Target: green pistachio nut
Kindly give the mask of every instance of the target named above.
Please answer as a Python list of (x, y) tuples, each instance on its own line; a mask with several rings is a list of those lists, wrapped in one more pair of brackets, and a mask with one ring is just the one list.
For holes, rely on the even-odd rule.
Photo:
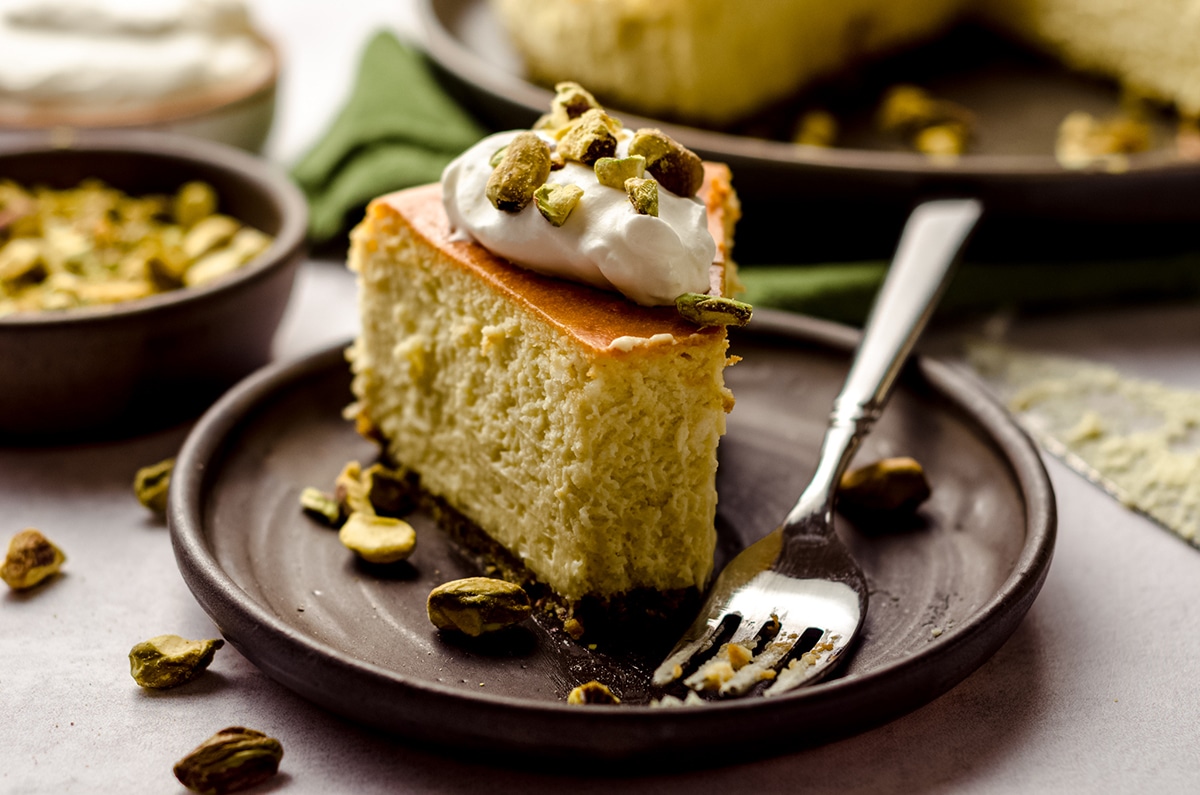
[(601, 185), (623, 190), (627, 180), (633, 178), (644, 178), (646, 170), (646, 159), (638, 154), (624, 158), (615, 158), (607, 157), (598, 159), (593, 166), (597, 179)]
[(696, 293), (686, 293), (676, 298), (676, 307), (679, 314), (687, 320), (700, 326), (744, 326), (752, 319), (753, 308), (750, 304), (733, 299)]
[(173, 771), (177, 779), (189, 790), (206, 795), (221, 795), (251, 788), (269, 779), (276, 774), (283, 755), (283, 748), (279, 741), (255, 730), (234, 726), (219, 731), (175, 764)]
[(430, 620), (439, 630), (456, 631), (474, 637), (519, 623), (530, 615), (532, 608), (528, 595), (519, 585), (498, 579), (482, 577), (472, 577), (448, 582), (432, 590), (427, 600), (427, 612)]
[(578, 162), (591, 166), (602, 157), (615, 157), (617, 144), (616, 132), (621, 129), (621, 123), (598, 108), (592, 108), (572, 123), (559, 142), (557, 151), (565, 160)]
[(624, 184), (624, 188), (630, 201), (636, 212), (643, 215), (658, 216), (659, 206), (658, 185), (656, 181), (652, 179), (638, 178), (634, 177), (627, 180)]
[(540, 213), (555, 227), (561, 227), (579, 202), (583, 195), (583, 189), (573, 184), (544, 184), (535, 193), (535, 203)]
[(658, 129), (646, 128), (637, 131), (631, 140), (628, 150), (629, 155), (640, 155), (646, 158), (648, 172), (667, 190), (678, 196), (691, 197), (702, 187), (704, 180), (703, 162), (699, 157)]
[(136, 644), (130, 651), (129, 658), (132, 678), (142, 687), (153, 689), (167, 689), (190, 682), (206, 670), (213, 658), (216, 651), (225, 644), (222, 639), (188, 640), (173, 634), (164, 634)]
[(339, 531), (339, 539), (342, 544), (370, 563), (389, 564), (408, 558), (413, 554), (416, 544), (416, 536), (414, 528), (406, 522), (396, 518), (356, 512), (350, 515)]
[(551, 170), (551, 152), (548, 144), (534, 132), (521, 132), (504, 149), (503, 154), (489, 178), (485, 189), (487, 198), (495, 208), (504, 212), (519, 212), (530, 203), (537, 188), (544, 184)]

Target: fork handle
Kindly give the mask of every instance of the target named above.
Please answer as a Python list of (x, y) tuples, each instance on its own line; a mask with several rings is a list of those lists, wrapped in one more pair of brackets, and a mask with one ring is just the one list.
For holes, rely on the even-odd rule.
[(890, 267), (869, 314), (862, 337), (843, 388), (834, 403), (813, 478), (785, 519), (782, 531), (788, 536), (813, 532), (832, 532), (832, 514), (836, 487), (855, 451), (882, 411), (899, 372), (949, 282), (949, 275), (982, 211), (982, 205), (974, 199), (934, 200), (918, 205), (909, 216)]

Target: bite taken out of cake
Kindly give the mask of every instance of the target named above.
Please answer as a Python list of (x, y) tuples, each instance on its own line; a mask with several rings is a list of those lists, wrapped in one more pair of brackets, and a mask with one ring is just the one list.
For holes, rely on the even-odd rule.
[(538, 129), (497, 134), (475, 145), (447, 168), (442, 182), (377, 198), (353, 234), (349, 265), (359, 276), (362, 329), (349, 352), (356, 403), (350, 408), (361, 432), (380, 441), (386, 459), (413, 474), (447, 523), (510, 575), (538, 583), (576, 630), (616, 617), (663, 615), (703, 590), (713, 570), (717, 445), (734, 400), (722, 378), (729, 360), (725, 324), (745, 322), (749, 307), (727, 298), (737, 287), (730, 251), (739, 208), (726, 166), (701, 161), (656, 131), (627, 131), (578, 86), (565, 83)]

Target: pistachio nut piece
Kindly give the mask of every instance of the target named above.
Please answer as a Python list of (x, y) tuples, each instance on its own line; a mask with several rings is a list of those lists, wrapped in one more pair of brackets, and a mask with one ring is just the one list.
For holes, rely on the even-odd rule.
[(579, 162), (591, 167), (599, 158), (612, 157), (616, 154), (617, 140), (616, 134), (621, 128), (621, 123), (597, 107), (587, 111), (575, 121), (559, 142), (557, 152), (566, 160)]
[(528, 594), (518, 585), (502, 580), (484, 577), (471, 577), (448, 582), (433, 589), (427, 598), (427, 611), (430, 621), (440, 630), (456, 631), (474, 637), (519, 623), (530, 615), (532, 609)]
[(909, 456), (884, 459), (846, 473), (840, 480), (837, 499), (839, 507), (845, 512), (878, 513), (898, 512), (911, 513), (932, 494), (921, 464)]
[(370, 563), (389, 564), (411, 557), (416, 545), (416, 531), (405, 521), (391, 517), (379, 516), (367, 513), (355, 512), (350, 515), (339, 531), (339, 539), (342, 544)]
[(519, 212), (530, 203), (537, 188), (544, 184), (551, 170), (551, 152), (548, 144), (535, 133), (527, 131), (518, 134), (505, 148), (499, 163), (490, 176), (485, 189), (487, 198), (496, 209), (506, 212)]
[(302, 490), (299, 499), (300, 506), (304, 512), (328, 525), (335, 527), (340, 524), (342, 514), (337, 500), (333, 496), (313, 487), (307, 487)]
[(638, 154), (627, 158), (615, 158), (607, 157), (598, 159), (593, 166), (598, 182), (605, 186), (618, 189), (623, 189), (627, 180), (633, 178), (644, 178), (646, 169), (646, 159)]
[(206, 670), (216, 653), (225, 644), (223, 639), (187, 640), (175, 634), (164, 634), (136, 644), (129, 653), (131, 675), (140, 687), (155, 689), (163, 689), (175, 687), (190, 682)]
[(228, 215), (212, 214), (201, 220), (191, 227), (183, 238), (181, 245), (184, 254), (193, 261), (229, 242), (241, 227), (241, 223)]
[(624, 187), (628, 197), (636, 212), (643, 215), (658, 216), (659, 208), (658, 183), (652, 179), (638, 178), (634, 177), (626, 180)]
[(838, 133), (838, 121), (829, 111), (817, 109), (804, 113), (797, 121), (794, 127), (792, 137), (793, 143), (810, 146), (826, 148), (834, 146)]
[(362, 473), (366, 488), (367, 499), (374, 512), (380, 515), (399, 518), (412, 512), (417, 504), (417, 488), (414, 481), (400, 470), (389, 468), (376, 462)]
[(913, 137), (913, 146), (919, 152), (927, 155), (952, 157), (960, 155), (966, 151), (970, 138), (970, 130), (963, 125), (956, 122), (947, 122), (922, 129)]
[(679, 196), (686, 197), (694, 196), (704, 183), (703, 161), (697, 155), (675, 141), (660, 130), (652, 128), (644, 128), (637, 131), (631, 140), (628, 150), (629, 155), (640, 155), (645, 157), (648, 171), (665, 189)]
[(729, 298), (695, 293), (685, 293), (676, 298), (676, 309), (683, 318), (700, 326), (744, 326), (752, 319), (753, 308), (750, 304)]
[(555, 89), (556, 93), (551, 103), (551, 110), (539, 119), (533, 128), (555, 131), (565, 127), (591, 109), (601, 107), (593, 95), (577, 83), (568, 81), (556, 84)]
[(334, 490), (334, 496), (339, 506), (342, 519), (355, 512), (368, 513), (374, 513), (367, 494), (367, 487), (364, 482), (362, 466), (359, 462), (351, 460), (346, 463), (335, 479)]
[(256, 730), (235, 726), (226, 728), (213, 735), (175, 764), (173, 771), (177, 779), (189, 790), (206, 795), (220, 795), (250, 788), (270, 778), (277, 773), (284, 750), (279, 741)]
[(338, 503), (343, 519), (353, 513), (376, 514), (398, 518), (408, 514), (416, 507), (416, 487), (404, 473), (377, 463), (370, 466), (364, 470), (357, 461), (349, 461), (335, 479), (334, 497)]
[(59, 571), (66, 558), (60, 549), (36, 529), (28, 528), (19, 532), (11, 539), (4, 562), (0, 567), (0, 576), (13, 590), (24, 590), (35, 586)]
[(548, 184), (540, 186), (535, 193), (535, 203), (540, 213), (555, 227), (561, 227), (565, 222), (582, 197), (584, 192), (579, 186), (572, 184)]
[(175, 458), (169, 458), (155, 464), (140, 468), (135, 474), (133, 486), (136, 497), (143, 506), (160, 515), (165, 514), (170, 481), (175, 463)]
[(620, 704), (620, 699), (614, 695), (609, 687), (598, 681), (593, 680), (576, 687), (568, 694), (567, 704), (578, 705), (601, 704), (610, 705)]
[(173, 201), (172, 212), (176, 223), (185, 228), (190, 228), (200, 221), (212, 215), (216, 212), (218, 202), (215, 189), (207, 183), (200, 181), (193, 181), (183, 184), (176, 193)]

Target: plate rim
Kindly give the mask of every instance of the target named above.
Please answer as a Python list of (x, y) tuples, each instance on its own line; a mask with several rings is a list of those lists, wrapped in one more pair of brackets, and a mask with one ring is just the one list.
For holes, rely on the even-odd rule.
[[(253, 373), (224, 395), (196, 424), (181, 449), (170, 489), (168, 523), (177, 565), (192, 595), (234, 646), (267, 675), (302, 696), (349, 719), (418, 741), (497, 750), (496, 736), (484, 729), (522, 716), (552, 724), (502, 740), (503, 751), (541, 760), (594, 758), (666, 760), (672, 752), (694, 753), (702, 737), (729, 747), (721, 727), (728, 718), (752, 710), (761, 725), (794, 725), (794, 713), (800, 711), (870, 705), (878, 716), (872, 720), (833, 722), (815, 737), (797, 733), (783, 742), (784, 749), (823, 743), (884, 724), (940, 696), (983, 664), (1017, 628), (1044, 583), (1052, 559), (1056, 530), (1056, 507), (1051, 483), (1035, 445), (1000, 404), (964, 375), (936, 360), (914, 357), (902, 379), (920, 378), (985, 436), (1008, 466), (1025, 504), (1025, 539), (1011, 572), (990, 598), (931, 646), (873, 669), (823, 683), (774, 699), (749, 699), (667, 710), (638, 705), (576, 707), (561, 703), (465, 691), (434, 682), (407, 678), (401, 673), (347, 655), (288, 624), (240, 588), (209, 551), (200, 512), (206, 487), (236, 428), (248, 421), (263, 402), (343, 361), (345, 343), (339, 343), (300, 359), (278, 362)], [(437, 707), (449, 723), (461, 716), (471, 721), (456, 730), (398, 717), (386, 708), (367, 708), (372, 714), (350, 713), (345, 699), (277, 664), (279, 658), (314, 660), (325, 668)], [(849, 355), (860, 334), (840, 324), (773, 310), (760, 310), (745, 334), (790, 339)], [(894, 689), (894, 680), (911, 683), (910, 694), (880, 711), (875, 691)], [(949, 670), (930, 677), (930, 658), (956, 660)], [(593, 746), (599, 727), (607, 739), (603, 748)], [(769, 752), (774, 746), (757, 736), (759, 750)], [(650, 715), (667, 715), (667, 721), (647, 721)], [(243, 630), (257, 642), (242, 643)], [(274, 642), (264, 648), (261, 636)], [(409, 711), (422, 714), (419, 703)]]
[[(1118, 173), (1096, 168), (1072, 169), (1061, 166), (1053, 155), (986, 155), (966, 153), (951, 161), (940, 161), (917, 153), (817, 147), (741, 136), (659, 120), (614, 108), (629, 127), (655, 126), (698, 152), (755, 163), (761, 167), (784, 166), (795, 169), (848, 173), (888, 174), (898, 177), (1000, 181), (1017, 180), (1053, 180), (1072, 181), (1081, 179), (1120, 178), (1131, 174), (1200, 172), (1200, 162), (1183, 161), (1163, 149), (1129, 156), (1126, 167)], [(500, 72), (465, 46), (443, 23), (439, 10), (466, 3), (485, 4), (483, 0), (418, 0), (417, 9), (430, 58), (442, 69), (467, 84), (480, 88), (503, 102), (521, 107), (536, 115), (549, 107), (553, 92), (510, 72)]]

